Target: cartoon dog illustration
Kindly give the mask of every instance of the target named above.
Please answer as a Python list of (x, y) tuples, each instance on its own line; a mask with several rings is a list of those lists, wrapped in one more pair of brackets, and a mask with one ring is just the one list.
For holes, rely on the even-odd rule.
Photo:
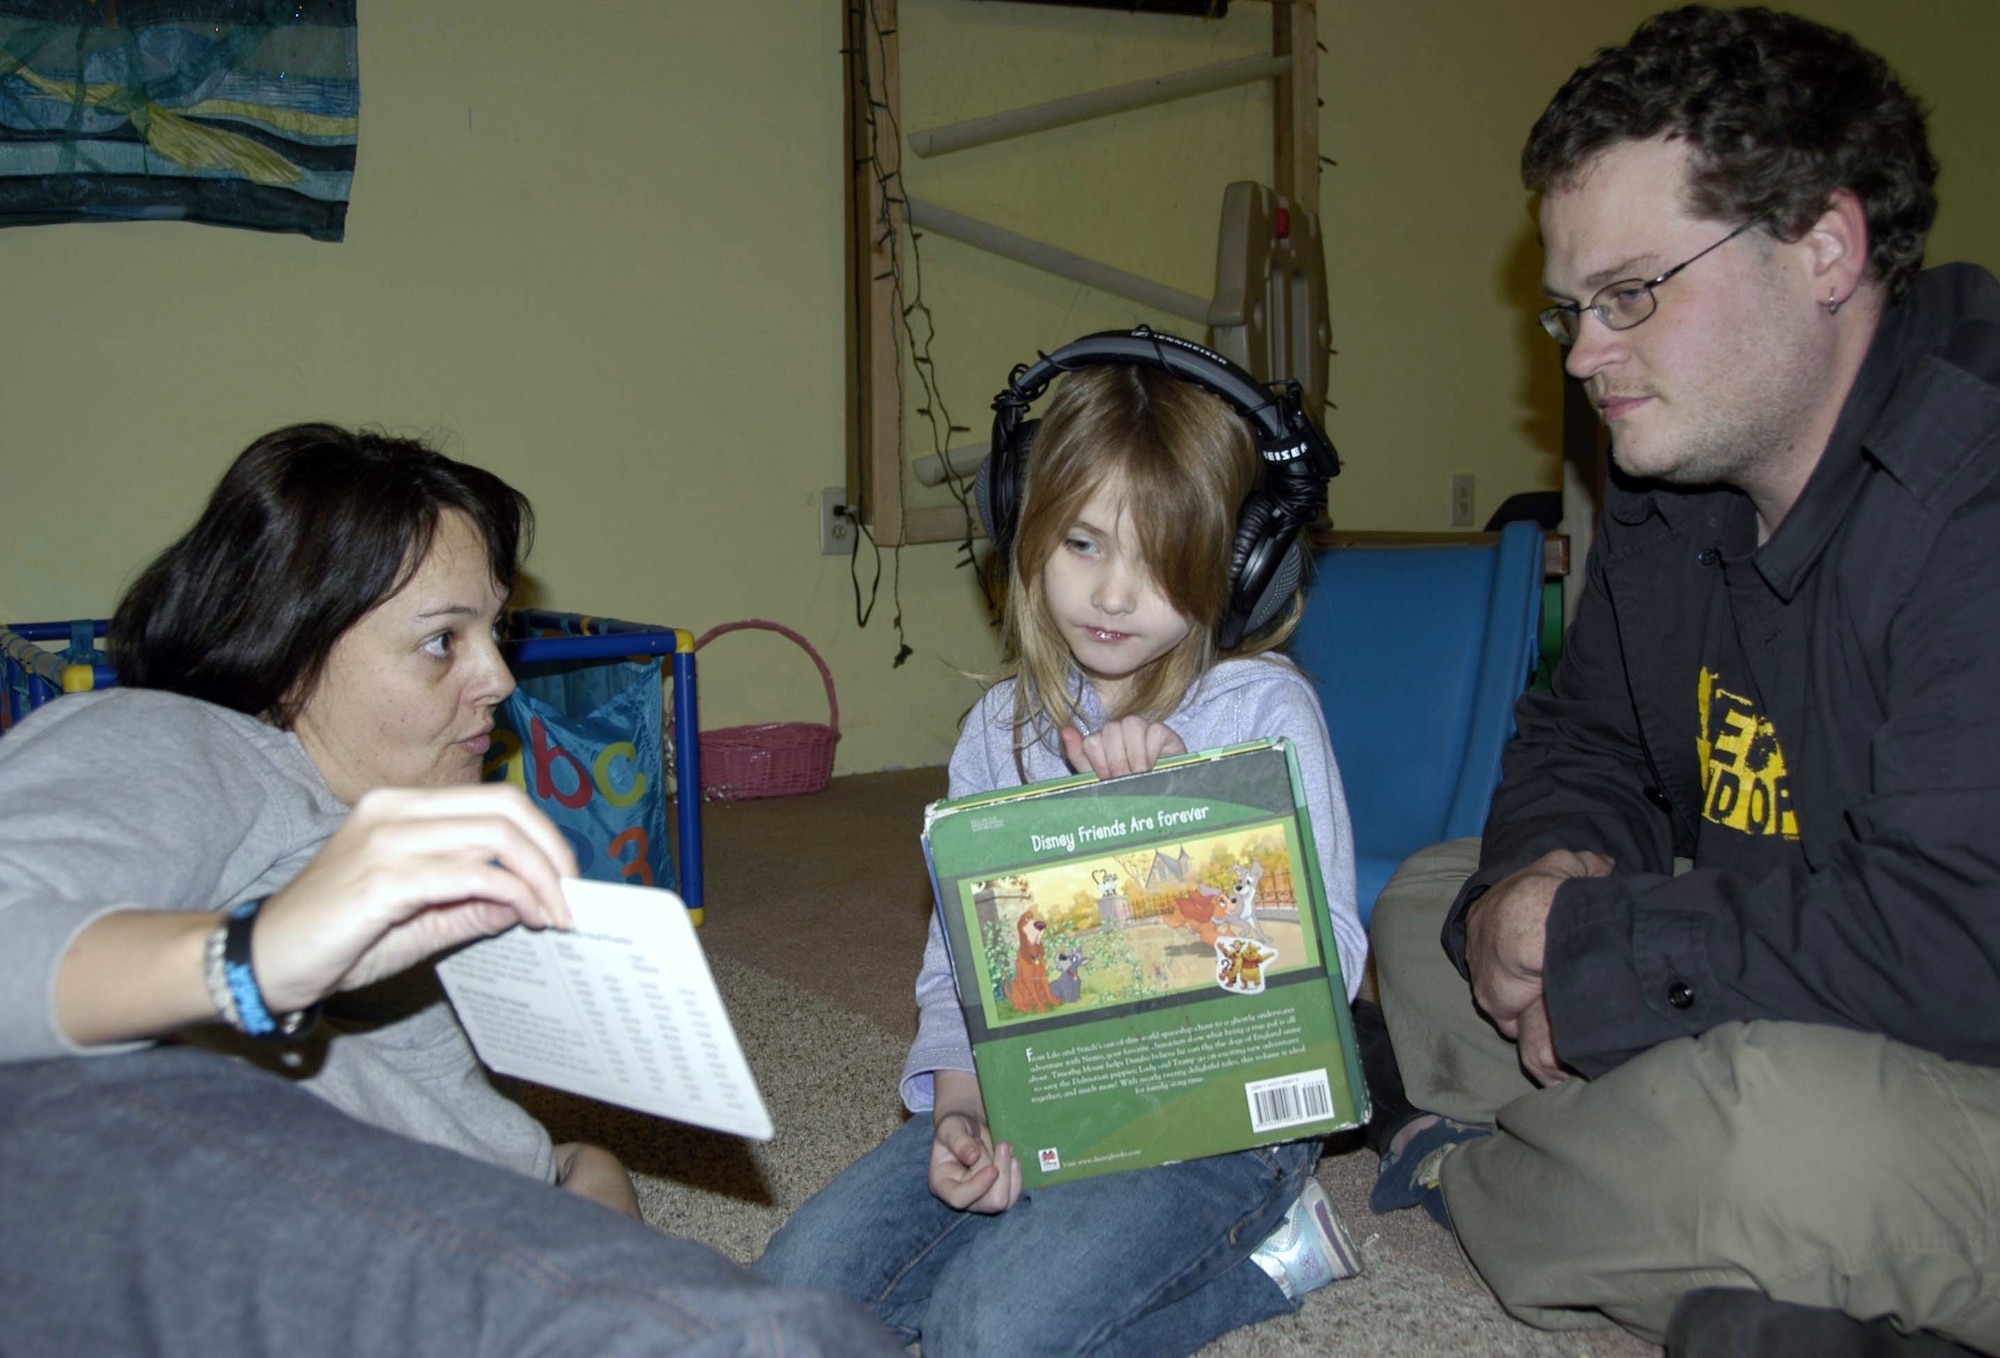
[(1054, 999), (1063, 1004), (1073, 1004), (1079, 1002), (1081, 995), (1080, 969), (1087, 959), (1079, 947), (1057, 950), (1055, 962), (1059, 974), (1048, 983)]
[(1018, 1010), (1024, 1013), (1041, 1013), (1056, 1007), (1057, 1001), (1050, 988), (1046, 968), (1044, 939), (1049, 926), (1036, 910), (1030, 908), (1017, 919), (1018, 945), (1013, 979), (1008, 988), (1008, 998)]
[(1203, 949), (1212, 947), (1221, 933), (1221, 926), (1227, 919), (1218, 919), (1223, 894), (1219, 888), (1203, 884), (1196, 891), (1177, 896), (1160, 918), (1167, 926), (1191, 931), (1200, 939)]
[(1255, 908), (1259, 887), (1266, 871), (1262, 863), (1246, 861), (1231, 865), (1232, 884), (1225, 895), (1225, 903), (1217, 911), (1217, 920), (1233, 934), (1247, 934), (1268, 943), (1269, 937), (1259, 922)]

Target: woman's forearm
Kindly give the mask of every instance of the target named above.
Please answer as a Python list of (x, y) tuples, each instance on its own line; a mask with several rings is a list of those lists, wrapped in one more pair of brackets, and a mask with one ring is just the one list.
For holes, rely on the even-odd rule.
[(87, 1046), (157, 1037), (217, 1017), (205, 981), (205, 943), (220, 918), (214, 913), (173, 911), (119, 911), (99, 917), (80, 933), (59, 965), (55, 987), (55, 1015), (58, 1026), (71, 1041)]

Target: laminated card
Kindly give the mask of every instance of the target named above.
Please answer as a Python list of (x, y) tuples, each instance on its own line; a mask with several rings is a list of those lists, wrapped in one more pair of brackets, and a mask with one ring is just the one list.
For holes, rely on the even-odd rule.
[(458, 951), (436, 966), (448, 995), (482, 1062), (499, 1073), (706, 1128), (769, 1141), (774, 1130), (681, 899), (670, 891), (567, 878), (562, 885), (576, 925), (573, 931), (532, 931), (521, 926)]
[(1012, 1143), (1028, 1188), (1329, 1133), (1365, 1122), (1368, 1106), (1314, 845), (1290, 743), (1279, 739), (1171, 758), (1149, 772), (1108, 780), (1083, 776), (934, 804), (927, 810), (924, 843), (993, 1137)]

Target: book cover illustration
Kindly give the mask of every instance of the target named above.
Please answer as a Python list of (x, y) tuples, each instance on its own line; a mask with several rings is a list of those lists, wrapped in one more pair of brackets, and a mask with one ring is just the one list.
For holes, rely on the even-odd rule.
[(1356, 1126), (1367, 1113), (1338, 959), (1331, 944), (1317, 859), (1288, 742), (1269, 741), (1170, 759), (1151, 772), (1105, 781), (1083, 777), (935, 804), (927, 815), (925, 844), (987, 1110), (996, 1138), (1013, 1142), (1028, 1187), (1245, 1148)]

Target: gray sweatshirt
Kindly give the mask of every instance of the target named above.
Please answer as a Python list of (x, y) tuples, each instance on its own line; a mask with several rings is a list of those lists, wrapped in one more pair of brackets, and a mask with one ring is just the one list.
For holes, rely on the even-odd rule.
[[(1296, 667), (1279, 656), (1222, 662), (1202, 678), (1166, 722), (1191, 752), (1265, 738), (1287, 737), (1294, 745), (1305, 791), (1337, 949), (1350, 1000), (1362, 976), (1369, 944), (1357, 910), (1353, 841), (1344, 794), (1317, 694)], [(975, 1064), (938, 922), (934, 912), (917, 989), (919, 1031), (905, 1064), (900, 1087), (904, 1103), (913, 1113), (933, 1107), (936, 1070), (972, 1071)], [(967, 718), (949, 767), (949, 795), (954, 798), (1023, 785), (1015, 764), (1013, 720), (1015, 682), (1008, 679), (989, 690)], [(1071, 774), (1054, 734), (1021, 751), (1028, 783)], [(1093, 688), (1083, 685), (1078, 705), (1088, 730), (1102, 724), (1104, 715)]]
[[(122, 909), (215, 911), (276, 892), (300, 872), (348, 815), (294, 735), (227, 709), (160, 691), (116, 689), (55, 699), (0, 739), (0, 930), (10, 942), (0, 958), (0, 1061), (19, 1062), (133, 1049), (141, 1043), (83, 1049), (67, 1038), (54, 1019), (54, 984), (59, 964), (80, 931), (102, 915)], [(554, 1176), (549, 1137), (536, 1121), (491, 1088), (428, 968), (418, 968), (395, 981), (329, 1002), (330, 1015), (310, 1040), (290, 1047), (248, 1041), (218, 1026), (185, 1034), (284, 1074), (363, 1121), (547, 1180)]]

